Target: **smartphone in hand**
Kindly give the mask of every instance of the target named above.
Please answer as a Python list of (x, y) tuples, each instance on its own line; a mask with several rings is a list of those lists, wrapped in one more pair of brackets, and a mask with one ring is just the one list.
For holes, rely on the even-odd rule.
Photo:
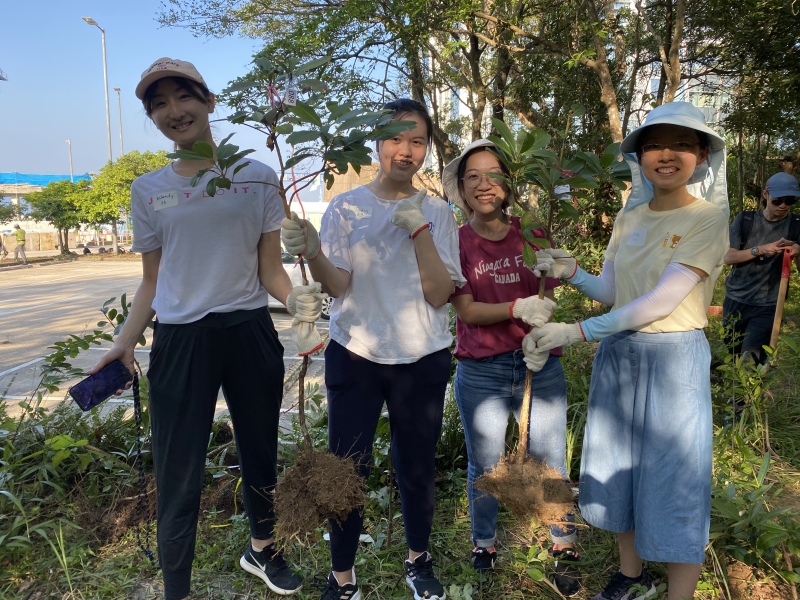
[(69, 393), (73, 398), (78, 406), (84, 411), (90, 410), (104, 401), (132, 380), (133, 376), (125, 365), (120, 360), (115, 360), (104, 367), (98, 372), (86, 378), (70, 388)]

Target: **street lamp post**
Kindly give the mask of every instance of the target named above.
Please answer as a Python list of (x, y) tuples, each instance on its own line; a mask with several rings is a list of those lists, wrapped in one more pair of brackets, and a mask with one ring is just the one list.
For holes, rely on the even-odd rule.
[(68, 145), (69, 156), (70, 174), (70, 179), (72, 183), (74, 183), (73, 162), (72, 156), (71, 141), (69, 138), (66, 142)]
[[(97, 27), (101, 32), (103, 59), (104, 81), (104, 88), (107, 126), (107, 135), (109, 163), (113, 162), (111, 135), (110, 111), (107, 70), (105, 31), (95, 20), (90, 17), (81, 17), (85, 22), (91, 26)], [(116, 227), (117, 221), (115, 218), (111, 223), (112, 229), (113, 250), (114, 254), (118, 254), (118, 243)]]
[(118, 116), (119, 126), (120, 148), (120, 156), (124, 155), (123, 136), (122, 116), (121, 109), (121, 99), (120, 94), (121, 88), (117, 87), (112, 88), (117, 92), (118, 102)]

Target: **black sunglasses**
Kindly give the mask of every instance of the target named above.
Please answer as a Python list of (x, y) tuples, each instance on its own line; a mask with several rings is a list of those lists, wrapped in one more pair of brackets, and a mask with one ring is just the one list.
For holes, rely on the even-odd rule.
[(783, 204), (790, 206), (794, 205), (798, 201), (798, 197), (792, 196), (783, 196), (785, 197), (771, 198), (771, 203), (776, 206), (779, 206)]

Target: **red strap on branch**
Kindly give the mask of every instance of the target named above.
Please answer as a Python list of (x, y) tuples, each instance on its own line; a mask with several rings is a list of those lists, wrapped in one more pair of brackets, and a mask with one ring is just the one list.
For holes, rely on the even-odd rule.
[(781, 278), (784, 279), (789, 279), (791, 267), (791, 249), (787, 248), (784, 251), (782, 267)]

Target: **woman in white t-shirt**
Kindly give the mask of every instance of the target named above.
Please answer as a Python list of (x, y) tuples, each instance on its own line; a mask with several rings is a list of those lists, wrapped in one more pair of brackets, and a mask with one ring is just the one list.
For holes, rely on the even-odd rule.
[[(600, 278), (580, 270), (575, 259), (563, 250), (542, 250), (541, 254), (556, 260), (548, 273), (560, 277), (593, 299), (613, 307), (610, 313), (575, 323), (548, 323), (532, 332), (522, 345), (526, 355), (582, 341), (602, 340), (594, 360), (580, 473), (580, 510), (587, 523), (618, 534), (620, 569), (593, 600), (640, 599), (656, 594), (653, 577), (643, 569), (642, 559), (668, 563), (669, 600), (693, 598), (709, 537), (712, 452), (710, 350), (702, 328), (707, 324), (706, 314), (728, 245), (728, 206), (725, 179), (725, 140), (705, 125), (703, 112), (689, 103), (675, 102), (658, 106), (647, 115), (645, 123), (627, 136), (620, 146), (634, 173), (631, 195), (615, 221)], [(648, 591), (627, 594), (635, 584)]]
[[(243, 494), (252, 538), (239, 563), (245, 570), (263, 579), (272, 591), (285, 596), (299, 590), (302, 579), (287, 566), (272, 540), (274, 516), (270, 491), (276, 483), (278, 424), (284, 377), (283, 350), (268, 311), (268, 294), (284, 300), (295, 317), (312, 323), (321, 313), (321, 297), (310, 288), (293, 287), (282, 265), (279, 228), (285, 211), (277, 191), (277, 176), (271, 168), (252, 160), (241, 172), (241, 180), (266, 182), (262, 184), (235, 185), (211, 197), (205, 192), (210, 173), (192, 187), (191, 179), (198, 170), (212, 166), (210, 162), (180, 159), (161, 169), (139, 177), (132, 185), (131, 198), (134, 232), (133, 251), (142, 252), (143, 276), (128, 317), (112, 348), (89, 373), (94, 373), (117, 358), (134, 373), (134, 349), (151, 319), (157, 314), (148, 373), (153, 456), (157, 483), (158, 552), (167, 600), (178, 600), (188, 597), (207, 446), (220, 386), (231, 414), (241, 470)], [(192, 63), (163, 57), (143, 73), (135, 92), (157, 129), (180, 149), (190, 149), (200, 140), (215, 148), (208, 120), (216, 101)]]
[[(392, 455), (399, 486), (409, 555), (405, 562), (406, 580), (416, 599), (437, 600), (446, 595), (432, 570), (433, 560), (427, 550), (434, 509), (435, 449), (441, 428), (445, 392), (451, 365), (448, 299), (456, 286), (464, 283), (460, 268), (456, 222), (447, 203), (415, 190), (411, 179), (423, 165), (431, 141), (432, 125), (425, 106), (407, 98), (388, 103), (384, 108), (393, 111), (396, 119), (416, 122), (416, 127), (378, 144), (379, 170), (373, 182), (334, 197), (323, 218), (320, 237), (310, 223), (296, 217), (282, 221), (282, 236), (288, 252), (306, 257), (313, 276), (335, 300), (331, 310), (330, 341), (325, 353), (330, 448), (335, 454), (354, 457), (367, 477), (375, 431), (385, 400), (389, 410)], [(362, 513), (355, 509), (343, 523), (330, 525), (332, 566), (323, 599), (360, 599), (353, 567), (362, 525)]]

